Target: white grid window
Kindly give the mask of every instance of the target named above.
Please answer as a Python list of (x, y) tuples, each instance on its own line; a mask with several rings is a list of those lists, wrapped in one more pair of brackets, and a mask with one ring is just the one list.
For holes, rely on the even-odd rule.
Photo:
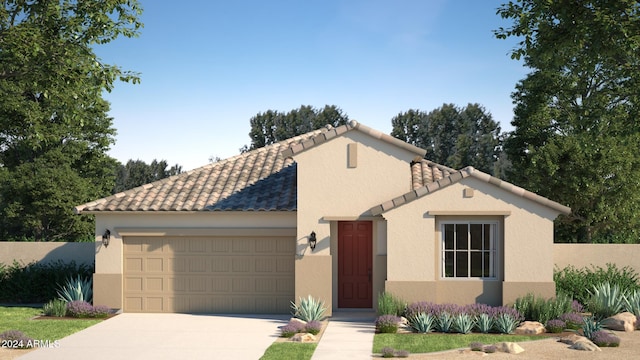
[(447, 278), (496, 278), (496, 223), (486, 222), (448, 222), (441, 224), (442, 238), (442, 277)]

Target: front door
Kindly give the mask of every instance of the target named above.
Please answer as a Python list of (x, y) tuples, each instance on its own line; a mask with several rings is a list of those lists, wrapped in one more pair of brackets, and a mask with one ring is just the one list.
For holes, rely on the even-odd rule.
[(372, 222), (368, 221), (342, 221), (338, 223), (338, 308), (372, 308)]

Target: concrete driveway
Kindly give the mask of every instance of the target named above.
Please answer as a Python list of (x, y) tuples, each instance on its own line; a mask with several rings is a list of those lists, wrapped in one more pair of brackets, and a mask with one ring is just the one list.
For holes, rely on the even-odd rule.
[[(18, 358), (22, 360), (44, 360), (89, 358), (93, 360), (135, 359), (259, 359), (267, 348), (275, 341), (279, 334), (278, 327), (286, 324), (290, 316), (286, 315), (204, 315), (178, 314), (146, 314), (124, 313), (60, 340), (58, 348), (43, 348), (30, 352)], [(40, 339), (53, 341), (58, 339)]]

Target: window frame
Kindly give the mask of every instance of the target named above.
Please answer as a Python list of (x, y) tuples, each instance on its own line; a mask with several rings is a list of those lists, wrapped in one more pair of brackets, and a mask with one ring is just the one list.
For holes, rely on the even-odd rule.
[[(440, 236), (439, 239), (440, 264), (440, 279), (450, 281), (485, 281), (498, 280), (500, 277), (500, 262), (499, 264), (501, 243), (500, 230), (500, 221), (496, 220), (480, 219), (466, 219), (454, 220), (450, 219), (444, 220), (439, 221)], [(485, 249), (473, 251), (471, 248), (471, 231), (472, 233), (471, 225), (490, 225), (490, 238), (489, 243), (490, 249)], [(445, 225), (467, 225), (467, 230), (466, 249), (460, 248), (455, 239), (451, 249), (446, 249), (446, 234)], [(484, 277), (482, 276), (471, 276), (471, 253), (489, 253), (489, 273), (493, 272), (493, 276)], [(453, 253), (454, 259), (453, 269), (455, 275), (457, 271), (455, 261), (457, 253), (467, 254), (467, 276), (446, 276), (446, 263), (447, 253)], [(484, 266), (482, 270), (484, 273)]]

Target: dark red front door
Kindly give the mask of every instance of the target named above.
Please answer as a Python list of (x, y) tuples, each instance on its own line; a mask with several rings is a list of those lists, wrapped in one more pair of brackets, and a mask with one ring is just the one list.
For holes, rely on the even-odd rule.
[(347, 221), (338, 223), (338, 307), (343, 308), (372, 308), (372, 222), (366, 221)]

